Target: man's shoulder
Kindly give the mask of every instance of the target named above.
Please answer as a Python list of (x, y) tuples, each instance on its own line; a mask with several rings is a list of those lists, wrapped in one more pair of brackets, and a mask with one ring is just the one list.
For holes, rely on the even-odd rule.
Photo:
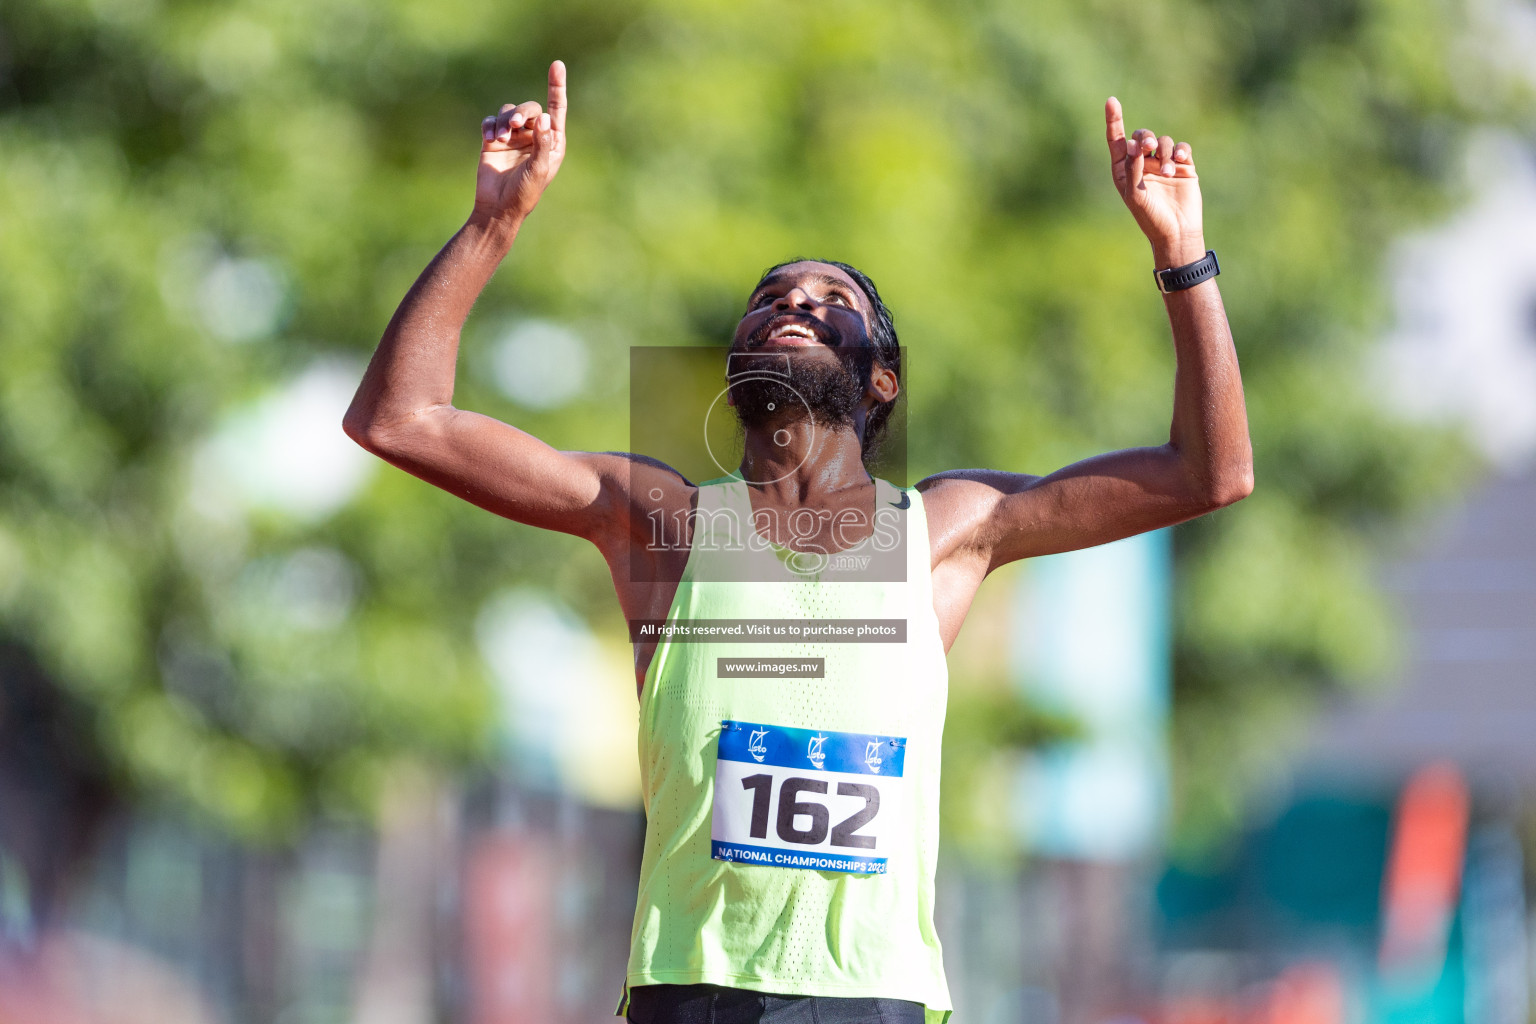
[(928, 476), (918, 482), (915, 488), (922, 496), (930, 527), (936, 539), (957, 533), (968, 534), (984, 527), (1008, 496), (1025, 491), (1041, 479), (1037, 476), (980, 468), (947, 470)]
[(916, 489), (927, 498), (941, 497), (946, 500), (972, 498), (983, 501), (989, 496), (1007, 495), (1028, 489), (1041, 480), (1041, 476), (981, 468), (967, 468), (942, 471), (924, 478), (917, 483)]
[(921, 495), (925, 506), (931, 512), (951, 506), (970, 506), (982, 501), (988, 493), (996, 494), (998, 481), (992, 480), (993, 471), (978, 469), (958, 469), (939, 472), (919, 480), (913, 489)]
[(585, 457), (610, 463), (614, 466), (651, 475), (666, 477), (687, 486), (695, 486), (682, 473), (659, 458), (632, 452), (616, 451), (579, 453)]

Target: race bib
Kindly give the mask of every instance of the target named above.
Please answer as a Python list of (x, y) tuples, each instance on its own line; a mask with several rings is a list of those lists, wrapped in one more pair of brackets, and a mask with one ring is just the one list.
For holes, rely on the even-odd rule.
[(909, 829), (907, 780), (903, 778), (906, 738), (786, 727), (725, 720), (719, 737), (712, 820), (712, 858), (720, 860), (777, 867), (870, 874), (887, 873), (889, 851)]

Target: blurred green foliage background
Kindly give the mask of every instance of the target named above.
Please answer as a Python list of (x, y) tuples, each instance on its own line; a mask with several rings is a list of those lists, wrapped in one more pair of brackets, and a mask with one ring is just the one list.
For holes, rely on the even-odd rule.
[[(1466, 476), (1468, 456), (1451, 436), (1393, 421), (1375, 402), (1362, 359), (1385, 314), (1379, 262), (1393, 235), (1445, 208), (1463, 129), (1511, 110), (1508, 87), (1482, 66), (1451, 60), (1468, 14), (1452, 0), (779, 0), (522, 0), (8, 0), (0, 10), (0, 635), (58, 697), (56, 746), (122, 795), (190, 805), (244, 837), (284, 837), (315, 812), (366, 812), (391, 761), (404, 757), (460, 766), (490, 754), (495, 702), (474, 642), (476, 615), (490, 594), (518, 580), (547, 586), (607, 635), (622, 632), (602, 561), (578, 542), (505, 523), (386, 467), (332, 503), (284, 504), (238, 482), (256, 420), (285, 416), (274, 387), (354, 380), (397, 300), (469, 209), (480, 118), (504, 102), (543, 97), (544, 67), (557, 55), (570, 66), (569, 158), (468, 328), (457, 403), (514, 421), (563, 448), (623, 448), (629, 345), (722, 344), (761, 268), (799, 253), (850, 260), (878, 281), (910, 352), (908, 457), (913, 477), (968, 464), (1040, 473), (1103, 449), (1160, 442), (1169, 418), (1173, 357), (1146, 246), (1110, 184), (1101, 123), (1105, 95), (1121, 97), (1129, 123), (1192, 141), (1250, 402), (1259, 489), (1241, 505), (1178, 529), (1175, 749), (1180, 835), (1195, 843), (1234, 821), (1236, 795), (1317, 696), (1379, 677), (1394, 648), (1390, 617), (1371, 583), (1372, 558), (1394, 527)], [(580, 396), (556, 409), (521, 407), (495, 388), (479, 350), (508, 318), (540, 318), (584, 338), (591, 366)]]

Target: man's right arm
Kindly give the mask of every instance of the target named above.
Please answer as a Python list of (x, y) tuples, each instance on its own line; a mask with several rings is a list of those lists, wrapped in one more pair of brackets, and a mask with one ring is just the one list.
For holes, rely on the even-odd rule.
[(687, 485), (674, 473), (618, 455), (559, 451), (522, 430), (487, 416), (455, 408), (452, 404), (459, 335), (472, 306), (512, 245), (521, 226), (560, 167), (565, 148), (565, 67), (558, 61), (550, 67), (548, 113), (535, 102), (506, 107), (482, 124), (483, 140), (473, 215), (417, 278), (386, 329), (343, 424), (347, 434), (365, 448), (411, 474), (500, 515), (535, 526), (571, 533), (602, 543), (606, 536), (629, 531), (628, 496), (638, 471), (647, 487)]

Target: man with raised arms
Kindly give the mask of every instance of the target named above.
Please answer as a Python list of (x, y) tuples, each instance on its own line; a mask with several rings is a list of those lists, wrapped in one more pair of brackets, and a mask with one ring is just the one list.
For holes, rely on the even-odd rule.
[(1252, 490), (1251, 453), (1236, 355), (1203, 237), (1200, 192), (1190, 145), (1141, 129), (1126, 137), (1117, 100), (1104, 105), (1113, 182), (1149, 243), (1172, 334), (1177, 359), (1170, 435), (1166, 443), (1104, 454), (1041, 476), (975, 468), (938, 473), (909, 488), (873, 479), (864, 466), (900, 389), (901, 353), (890, 316), (869, 278), (846, 264), (801, 259), (773, 267), (752, 290), (721, 369), (744, 435), (744, 455), (734, 473), (698, 484), (647, 455), (559, 451), (518, 428), (452, 405), (460, 327), (566, 156), (566, 68), (557, 61), (549, 69), (548, 110), (527, 101), (485, 118), (472, 215), (415, 282), (386, 329), (343, 425), (359, 444), (406, 471), (510, 520), (588, 538), (606, 559), (635, 644), (646, 837), (622, 1012), (636, 1022), (942, 1021), (951, 1008), (932, 920), (939, 754), (947, 683), (945, 659), (981, 581), (995, 568), (1020, 559), (1096, 545), (1187, 520), (1239, 500)]

